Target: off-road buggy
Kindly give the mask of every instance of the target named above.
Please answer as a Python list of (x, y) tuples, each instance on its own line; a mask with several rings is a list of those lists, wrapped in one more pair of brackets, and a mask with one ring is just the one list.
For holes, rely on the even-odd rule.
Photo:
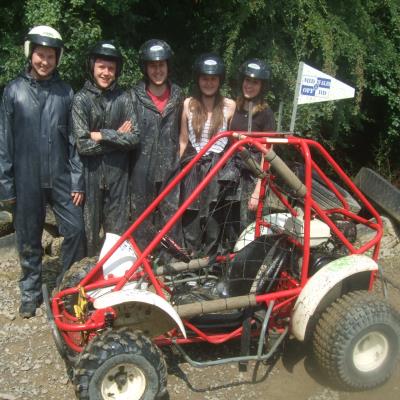
[[(310, 340), (319, 366), (339, 385), (360, 390), (372, 388), (387, 380), (395, 366), (399, 351), (400, 322), (396, 313), (382, 297), (372, 293), (374, 282), (381, 272), (377, 262), (382, 234), (381, 217), (325, 149), (315, 141), (283, 133), (241, 132), (223, 132), (218, 135), (171, 180), (157, 198), (121, 237), (108, 235), (99, 259), (85, 259), (73, 265), (50, 300), (45, 286), (44, 291), (52, 333), (59, 352), (66, 359), (78, 399), (153, 399), (166, 394), (167, 374), (166, 364), (160, 348), (171, 345), (193, 366), (200, 367), (232, 362), (263, 361), (272, 358), (282, 342), (290, 336), (300, 341)], [(190, 256), (167, 236), (185, 211), (231, 158), (236, 156), (262, 181), (255, 221), (240, 235), (231, 251), (204, 257)], [(140, 248), (134, 238), (138, 227), (162, 209), (162, 204), (212, 145), (222, 137), (228, 137), (232, 144), (192, 193), (155, 234), (145, 248)], [(217, 345), (234, 340), (241, 342), (237, 356), (206, 361), (190, 359), (185, 345), (201, 342)], [(255, 153), (263, 153), (262, 167), (255, 159)], [(171, 257), (159, 256), (167, 250)]]

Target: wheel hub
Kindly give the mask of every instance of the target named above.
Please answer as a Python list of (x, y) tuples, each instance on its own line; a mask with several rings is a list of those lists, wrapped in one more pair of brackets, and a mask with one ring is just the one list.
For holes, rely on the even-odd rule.
[(105, 400), (139, 400), (142, 396), (145, 390), (146, 384), (146, 379), (144, 374), (141, 369), (131, 364), (120, 364), (111, 369), (106, 375), (102, 381), (101, 386), (101, 391), (102, 395)]
[(374, 332), (370, 332), (360, 338), (355, 345), (353, 352), (353, 361), (356, 368), (362, 372), (370, 372), (376, 370), (384, 363), (388, 356), (389, 352), (389, 344), (387, 338), (379, 332), (375, 331)]
[(124, 367), (120, 367), (120, 371), (113, 377), (110, 376), (109, 378), (111, 381), (114, 380), (116, 382), (117, 386), (120, 391), (123, 390), (123, 389), (127, 382), (127, 374)]

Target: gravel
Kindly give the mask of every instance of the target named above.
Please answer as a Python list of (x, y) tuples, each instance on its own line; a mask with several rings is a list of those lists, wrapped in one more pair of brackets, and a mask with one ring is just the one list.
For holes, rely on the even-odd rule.
[[(187, 399), (229, 400), (236, 399), (269, 398), (274, 400), (295, 398), (299, 400), (369, 400), (382, 398), (392, 400), (400, 398), (399, 378), (400, 374), (397, 367), (393, 378), (381, 388), (365, 393), (350, 393), (337, 391), (321, 378), (308, 354), (309, 350), (303, 345), (290, 340), (282, 357), (273, 365), (256, 365), (251, 362), (247, 372), (239, 372), (237, 365), (227, 365), (202, 369), (195, 369), (167, 350), (165, 354), (167, 359), (169, 376), (168, 386), (170, 399), (182, 400)], [(17, 310), (19, 301), (18, 279), (20, 271), (18, 261), (14, 253), (3, 249), (0, 258), (0, 346), (0, 400), (12, 400), (45, 399), (70, 400), (75, 398), (73, 387), (68, 379), (64, 363), (57, 352), (50, 333), (43, 306), (37, 310), (36, 317), (28, 320), (19, 318)], [(382, 242), (381, 263), (389, 280), (388, 288), (391, 302), (400, 309), (400, 275), (398, 271), (398, 262), (400, 254), (400, 242), (390, 221), (385, 219), (385, 235)], [(43, 279), (52, 288), (59, 267), (57, 257), (46, 256), (43, 269)], [(215, 357), (215, 347), (199, 344), (193, 351), (205, 359)], [(232, 345), (223, 345), (220, 349), (223, 355), (232, 351)], [(51, 249), (52, 245), (46, 244)]]

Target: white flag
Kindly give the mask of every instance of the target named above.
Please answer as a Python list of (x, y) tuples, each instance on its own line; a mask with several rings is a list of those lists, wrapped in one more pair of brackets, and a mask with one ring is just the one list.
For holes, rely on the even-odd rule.
[(354, 97), (355, 89), (344, 83), (300, 61), (297, 85), (298, 85), (298, 93), (297, 104), (305, 104), (319, 102), (329, 101)]

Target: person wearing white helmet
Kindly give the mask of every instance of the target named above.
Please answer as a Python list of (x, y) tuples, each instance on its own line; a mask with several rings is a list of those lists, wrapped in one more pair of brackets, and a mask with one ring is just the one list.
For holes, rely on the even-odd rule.
[(103, 240), (101, 232), (121, 234), (125, 231), (129, 224), (129, 196), (128, 191), (129, 177), (130, 151), (135, 147), (139, 140), (137, 124), (130, 99), (118, 84), (118, 78), (121, 73), (123, 65), (122, 54), (112, 41), (98, 41), (90, 50), (87, 61), (87, 68), (88, 78), (83, 87), (74, 97), (72, 109), (72, 127), (84, 168), (86, 200), (84, 207), (85, 228), (87, 240), (87, 256), (94, 256), (98, 254)]
[(14, 222), (22, 272), (19, 284), (21, 292), (21, 302), (19, 310), (21, 317), (26, 318), (34, 316), (37, 308), (42, 302), (41, 284), (42, 256), (43, 251), (41, 243), (47, 204), (51, 206), (54, 212), (60, 233), (64, 238), (62, 246), (62, 267), (58, 279), (59, 280), (72, 263), (84, 256), (84, 231), (82, 210), (81, 206), (84, 198), (82, 171), (82, 167), (73, 138), (68, 127), (69, 114), (73, 93), (71, 87), (62, 81), (57, 71), (63, 52), (63, 42), (60, 34), (50, 26), (37, 26), (29, 31), (24, 44), (24, 51), (28, 64), (26, 69), (4, 89), (0, 110), (0, 200), (14, 212)]

